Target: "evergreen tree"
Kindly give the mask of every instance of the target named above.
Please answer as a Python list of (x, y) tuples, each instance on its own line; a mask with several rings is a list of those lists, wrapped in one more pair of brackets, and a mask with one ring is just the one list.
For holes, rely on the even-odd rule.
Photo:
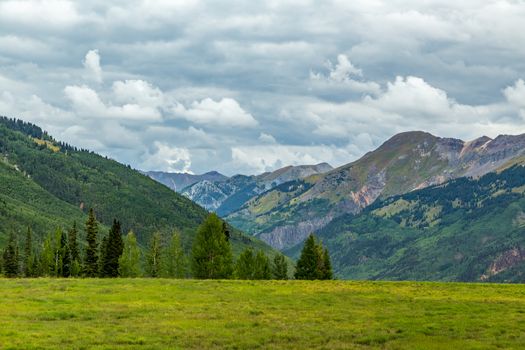
[(104, 252), (101, 256), (103, 262), (102, 267), (102, 277), (118, 277), (119, 273), (119, 258), (121, 257), (123, 250), (123, 244), (121, 232), (121, 227), (120, 222), (115, 219), (107, 237), (107, 242), (105, 243)]
[(50, 233), (48, 233), (45, 238), (42, 244), (42, 249), (40, 257), (39, 266), (39, 274), (42, 276), (51, 276), (53, 271), (54, 263), (54, 255), (53, 242), (52, 237)]
[(306, 240), (300, 257), (297, 263), (295, 275), (295, 279), (316, 280), (332, 279), (333, 277), (332, 269), (328, 250), (322, 246), (322, 244), (317, 242), (313, 234), (311, 234)]
[(98, 259), (98, 277), (106, 277), (104, 269), (104, 263), (106, 259), (106, 255), (108, 242), (108, 236), (104, 236), (99, 246)]
[(322, 279), (326, 279), (330, 280), (333, 279), (333, 274), (331, 262), (329, 253), (326, 247), (323, 251), (323, 274)]
[(89, 211), (89, 216), (85, 226), (86, 234), (87, 246), (85, 252), (84, 271), (85, 277), (96, 277), (98, 273), (98, 261), (97, 246), (98, 224), (96, 220), (94, 210), (91, 208)]
[(133, 232), (131, 230), (124, 239), (124, 244), (123, 253), (119, 260), (119, 275), (122, 277), (138, 277), (142, 275), (140, 264), (140, 250), (137, 244), (136, 238)]
[(192, 269), (194, 278), (206, 279), (229, 278), (231, 277), (233, 270), (232, 253), (230, 244), (226, 237), (225, 227), (222, 222), (216, 214), (211, 213), (204, 222), (198, 229), (196, 237), (192, 247)]
[(62, 252), (61, 245), (62, 235), (62, 231), (61, 227), (56, 229), (54, 237), (52, 241), (53, 257), (53, 261), (51, 269), (52, 276), (56, 277), (60, 277), (62, 274)]
[(159, 277), (161, 268), (162, 261), (161, 256), (162, 255), (161, 238), (159, 233), (155, 233), (150, 241), (149, 247), (146, 259), (146, 271), (149, 277)]
[(80, 275), (81, 270), (81, 266), (80, 251), (78, 245), (78, 237), (77, 239), (78, 233), (77, 226), (76, 222), (73, 222), (73, 225), (68, 232), (68, 237), (69, 247), (71, 255), (71, 276), (76, 277)]
[(182, 278), (186, 277), (187, 269), (187, 263), (185, 255), (182, 247), (180, 235), (178, 232), (174, 232), (172, 236), (168, 245), (163, 254), (162, 263), (162, 268), (161, 275), (164, 277), (178, 278)]
[(277, 280), (284, 280), (288, 279), (288, 266), (285, 257), (281, 254), (277, 254), (274, 256), (272, 268), (273, 278)]
[(59, 246), (60, 264), (57, 276), (64, 277), (69, 277), (71, 274), (71, 259), (70, 248), (69, 244), (67, 240), (67, 236), (65, 232), (60, 231), (60, 242)]
[(42, 276), (39, 266), (40, 257), (39, 256), (38, 251), (34, 251), (32, 257), (32, 263), (33, 271), (32, 276), (34, 277), (38, 277)]
[(26, 277), (30, 277), (34, 276), (35, 271), (34, 260), (33, 248), (32, 239), (32, 231), (30, 227), (29, 226), (27, 230), (24, 251), (24, 259), (23, 268), (24, 276)]
[(270, 263), (269, 259), (263, 251), (259, 250), (255, 256), (254, 259), (253, 275), (253, 279), (258, 280), (266, 280), (271, 279), (271, 274)]
[(235, 265), (235, 278), (243, 280), (249, 280), (253, 279), (254, 267), (254, 256), (252, 248), (247, 248), (240, 254)]
[(227, 224), (224, 220), (223, 222), (223, 231), (227, 242), (228, 240), (229, 242), (230, 236), (230, 232), (228, 228)]
[(300, 258), (297, 263), (295, 274), (295, 279), (304, 280), (312, 280), (317, 279), (318, 255), (318, 251), (317, 246), (314, 235), (312, 233), (306, 240), (303, 247)]
[(3, 255), (3, 267), (4, 275), (9, 278), (13, 278), (19, 276), (19, 265), (17, 253), (17, 245), (13, 233), (11, 233), (8, 243), (4, 250)]

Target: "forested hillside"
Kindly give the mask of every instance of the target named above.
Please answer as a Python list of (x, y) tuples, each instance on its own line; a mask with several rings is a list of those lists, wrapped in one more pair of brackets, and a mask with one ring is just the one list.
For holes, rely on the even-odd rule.
[[(461, 281), (525, 281), (525, 166), (513, 166), (499, 173), (490, 173), (478, 179), (461, 178), (439, 185), (378, 201), (358, 215), (347, 215), (336, 219), (318, 233), (330, 249), (336, 274), (340, 277), (356, 279), (426, 280)], [(293, 255), (298, 251), (296, 247), (288, 252)]]
[[(0, 195), (0, 240), (5, 241), (8, 231), (23, 232), (29, 225), (38, 236), (58, 226), (68, 226), (74, 221), (83, 221), (89, 208), (94, 208), (98, 219), (103, 224), (109, 226), (114, 218), (121, 220), (124, 233), (132, 229), (136, 233), (139, 243), (145, 244), (154, 232), (169, 235), (174, 230), (181, 231), (184, 246), (188, 249), (197, 227), (207, 215), (206, 210), (182, 196), (128, 166), (86, 150), (80, 150), (68, 145), (58, 142), (35, 125), (12, 119), (0, 117), (0, 172), (2, 191)], [(234, 251), (238, 252), (246, 245), (269, 249), (265, 244), (232, 228), (231, 232)]]

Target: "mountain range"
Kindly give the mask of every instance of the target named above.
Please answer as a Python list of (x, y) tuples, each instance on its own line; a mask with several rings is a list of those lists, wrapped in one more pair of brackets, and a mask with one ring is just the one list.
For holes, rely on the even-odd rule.
[(157, 171), (145, 171), (144, 174), (161, 183), (165, 185), (175, 191), (179, 193), (187, 187), (192, 185), (201, 181), (220, 182), (227, 181), (228, 177), (215, 171), (211, 171), (201, 175), (197, 175), (186, 173), (169, 172)]
[(266, 172), (259, 175), (236, 175), (231, 177), (227, 177), (215, 171), (210, 172), (200, 175), (151, 171), (144, 173), (152, 178), (164, 184), (209, 210), (217, 212), (219, 215), (224, 216), (237, 210), (249, 200), (254, 197), (287, 182), (302, 179), (314, 175), (324, 173), (333, 169), (329, 164), (325, 163), (314, 165), (289, 166), (270, 172)]
[(525, 135), (512, 136), (502, 135), (492, 139), (486, 136), (467, 142), (457, 139), (437, 137), (425, 132), (404, 132), (394, 136), (379, 147), (356, 161), (321, 174), (317, 174), (281, 184), (248, 200), (238, 209), (225, 216), (226, 220), (235, 226), (262, 239), (274, 247), (282, 250), (290, 248), (302, 242), (308, 234), (320, 230), (337, 217), (347, 214), (357, 214), (377, 200), (444, 183), (449, 180), (461, 177), (478, 177), (509, 165), (523, 163), (525, 159)]

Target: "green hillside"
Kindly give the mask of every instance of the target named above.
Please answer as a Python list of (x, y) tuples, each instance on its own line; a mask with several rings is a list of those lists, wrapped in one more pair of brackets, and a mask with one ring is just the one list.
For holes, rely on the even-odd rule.
[[(515, 166), (498, 173), (490, 173), (478, 179), (462, 178), (450, 181), (443, 185), (435, 186), (376, 202), (358, 216), (348, 215), (336, 219), (318, 233), (330, 250), (338, 277), (357, 279), (470, 281), (496, 281), (525, 282), (525, 166)], [(292, 255), (297, 254), (298, 246), (288, 251)]]
[[(116, 217), (123, 222), (123, 231), (134, 230), (140, 243), (145, 244), (153, 232), (169, 233), (176, 229), (182, 232), (185, 247), (189, 248), (196, 229), (208, 213), (203, 208), (128, 166), (85, 150), (80, 150), (55, 140), (37, 126), (4, 117), (0, 119), (0, 186), (3, 190), (0, 194), (0, 240), (4, 240), (9, 231), (23, 231), (30, 225), (37, 235), (60, 226), (69, 226), (74, 221), (82, 223), (89, 208), (94, 207), (98, 220), (107, 225)], [(233, 229), (232, 240), (234, 251), (238, 252), (243, 246), (249, 245), (270, 250), (268, 246)]]

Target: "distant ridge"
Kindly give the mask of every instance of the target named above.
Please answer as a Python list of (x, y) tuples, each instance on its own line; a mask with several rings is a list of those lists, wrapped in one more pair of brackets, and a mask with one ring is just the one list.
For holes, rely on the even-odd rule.
[(196, 183), (204, 180), (216, 182), (221, 181), (226, 181), (228, 177), (216, 171), (212, 171), (205, 173), (201, 175), (197, 175), (186, 173), (167, 172), (157, 171), (145, 171), (143, 173), (155, 180), (167, 186), (173, 190), (180, 193), (183, 189)]
[(183, 189), (181, 193), (211, 211), (215, 211), (222, 216), (226, 215), (236, 210), (253, 197), (269, 190), (286, 182), (302, 179), (309, 176), (321, 174), (333, 169), (327, 162), (314, 165), (310, 165), (288, 166), (269, 172), (254, 176), (236, 175), (225, 180), (216, 180), (204, 179)]

